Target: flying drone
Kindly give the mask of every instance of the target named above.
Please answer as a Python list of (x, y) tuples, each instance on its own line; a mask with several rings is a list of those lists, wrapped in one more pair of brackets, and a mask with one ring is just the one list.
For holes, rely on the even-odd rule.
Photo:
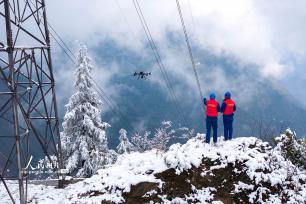
[(150, 72), (146, 73), (147, 72), (139, 71), (141, 72), (136, 72), (132, 75), (135, 77), (139, 76), (138, 77), (137, 79), (147, 79), (148, 76), (152, 74)]

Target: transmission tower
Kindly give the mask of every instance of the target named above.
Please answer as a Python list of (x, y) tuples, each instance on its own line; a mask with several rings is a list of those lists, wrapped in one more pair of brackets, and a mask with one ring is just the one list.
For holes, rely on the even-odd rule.
[(41, 158), (46, 156), (51, 161), (50, 155), (55, 155), (58, 160), (58, 165), (55, 164), (55, 172), (62, 167), (61, 150), (59, 130), (59, 122), (56, 101), (55, 86), (52, 65), (49, 33), (44, 0), (0, 0), (0, 185), (4, 185), (14, 204), (16, 202), (11, 195), (8, 180), (18, 179), (20, 199), (20, 203), (26, 203), (27, 187), (27, 181), (31, 176), (26, 169), (32, 155), (39, 155)]

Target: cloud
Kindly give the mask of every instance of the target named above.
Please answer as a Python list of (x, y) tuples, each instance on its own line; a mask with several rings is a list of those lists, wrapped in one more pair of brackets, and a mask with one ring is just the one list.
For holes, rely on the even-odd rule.
[[(306, 7), (306, 2), (302, 0), (288, 1), (281, 2), (274, 0), (268, 2), (260, 0), (217, 0), (213, 1), (205, 0), (180, 0), (187, 28), (191, 38), (192, 46), (198, 50), (203, 50), (213, 56), (219, 56), (233, 59), (237, 69), (255, 69), (264, 77), (274, 80), (284, 80), (286, 76), (295, 72), (298, 66), (292, 66), (297, 62), (305, 65), (306, 45), (305, 39), (306, 29), (304, 23), (306, 19), (306, 13), (301, 9)], [(126, 49), (149, 61), (155, 61), (152, 52), (148, 47), (147, 41), (136, 13), (132, 0), (92, 0), (88, 1), (76, 0), (53, 0), (47, 2), (49, 19), (52, 24), (70, 45), (76, 45), (75, 40), (85, 41), (90, 50), (102, 43), (111, 41), (119, 47)], [(193, 97), (197, 94), (196, 85), (189, 60), (177, 11), (175, 1), (153, 0), (139, 0), (144, 15), (150, 28), (152, 36), (156, 42), (166, 68), (176, 81), (174, 88), (177, 94)], [(234, 83), (228, 84), (228, 78), (224, 72), (224, 67), (210, 67), (209, 78), (214, 78), (213, 83), (207, 84), (207, 68), (204, 61), (200, 63), (199, 71), (202, 85), (206, 92), (211, 89), (221, 92), (230, 87), (240, 93), (242, 98), (251, 97), (257, 91), (253, 83), (248, 83), (246, 91), (240, 91), (242, 83), (247, 82), (247, 77), (238, 76)], [(97, 61), (98, 82), (108, 89), (109, 93), (115, 97), (120, 89), (111, 88), (110, 83), (112, 76), (118, 75), (123, 68), (115, 62), (102, 65)], [(161, 75), (157, 72), (151, 79), (150, 83), (156, 83), (166, 88)], [(182, 92), (182, 83), (187, 86), (193, 88), (193, 92)], [(59, 80), (69, 77), (70, 69), (68, 69)], [(159, 70), (155, 63), (151, 63), (152, 70)], [(195, 56), (198, 61), (203, 56)], [(293, 75), (298, 80), (299, 76)]]
[[(56, 56), (53, 60), (56, 62), (55, 69), (55, 75), (57, 83), (57, 88), (58, 92), (57, 95), (57, 99), (60, 104), (66, 104), (70, 96), (75, 92), (74, 85), (74, 75), (76, 68), (74, 64), (69, 60), (68, 61), (66, 56), (59, 50), (55, 50)], [(96, 63), (95, 59), (95, 54), (89, 51), (89, 56), (92, 60), (92, 65), (93, 63), (94, 68), (92, 72), (92, 76), (95, 81), (99, 87), (107, 87), (108, 98), (109, 97), (115, 100), (118, 96), (119, 92), (116, 91), (117, 86), (110, 86), (110, 81), (114, 74), (119, 74), (120, 72), (118, 65), (116, 63), (108, 64), (107, 66)], [(110, 110), (105, 101), (101, 101), (103, 102), (103, 111), (106, 112)], [(96, 89), (94, 90), (100, 98), (101, 91)], [(122, 87), (119, 88), (122, 89)]]
[[(291, 2), (281, 3), (274, 1), (261, 3), (253, 0), (235, 0), (231, 1), (223, 0), (210, 1), (206, 0), (182, 0), (181, 4), (189, 31), (194, 29), (193, 38), (193, 44), (209, 50), (217, 54), (225, 54), (236, 58), (245, 64), (257, 64), (263, 75), (271, 77), (281, 78), (286, 72), (283, 52), (288, 47), (298, 55), (305, 54), (305, 47), (301, 46), (305, 39), (306, 30), (302, 23), (306, 16), (302, 9), (303, 1), (295, 1), (293, 7)], [(117, 44), (142, 52), (147, 43), (135, 11), (132, 1), (116, 0), (112, 1), (100, 0), (83, 1), (79, 0), (72, 0), (62, 1), (56, 0), (48, 2), (50, 20), (64, 35), (74, 39), (85, 40), (89, 45), (93, 45), (102, 40), (113, 39)], [(166, 37), (169, 32), (178, 33), (182, 32), (176, 8), (175, 2), (159, 0), (152, 1), (145, 0), (139, 1), (154, 38), (158, 44), (169, 43)], [(288, 13), (287, 6), (294, 12)], [(190, 11), (192, 12), (193, 20), (190, 16)], [(296, 32), (295, 28), (298, 28), (300, 32)]]

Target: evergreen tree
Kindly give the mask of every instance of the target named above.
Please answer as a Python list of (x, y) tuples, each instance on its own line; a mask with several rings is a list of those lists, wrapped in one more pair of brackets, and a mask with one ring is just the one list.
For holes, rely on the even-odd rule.
[(96, 94), (93, 90), (93, 85), (91, 75), (92, 67), (91, 60), (88, 56), (86, 47), (82, 46), (79, 51), (77, 59), (77, 69), (75, 74), (76, 80), (74, 85), (76, 92), (70, 97), (69, 102), (66, 106), (66, 113), (64, 117), (62, 137), (62, 143), (65, 163), (67, 168), (71, 174), (75, 174), (78, 176), (90, 176), (99, 168), (104, 165), (106, 160), (105, 156), (108, 151), (105, 129), (111, 125), (101, 121), (101, 101), (97, 98)]
[(303, 139), (297, 139), (297, 138), (294, 132), (293, 133), (290, 129), (286, 129), (285, 134), (283, 134), (279, 137), (276, 137), (275, 140), (277, 142), (277, 146), (276, 149), (279, 149), (284, 157), (291, 161), (293, 164), (298, 166), (301, 168), (306, 169), (306, 151), (305, 140)]
[(118, 146), (117, 147), (117, 152), (120, 154), (130, 153), (130, 152), (135, 150), (135, 148), (133, 144), (131, 143), (130, 142), (127, 136), (127, 131), (124, 129), (120, 129), (119, 134), (120, 135), (119, 138), (120, 142)]

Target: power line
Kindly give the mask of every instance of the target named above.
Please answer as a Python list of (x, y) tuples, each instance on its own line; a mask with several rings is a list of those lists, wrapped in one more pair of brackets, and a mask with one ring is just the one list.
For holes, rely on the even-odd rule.
[[(182, 116), (182, 112), (181, 109), (178, 104), (176, 95), (175, 94), (169, 78), (163, 64), (155, 43), (153, 39), (139, 4), (137, 0), (136, 1), (137, 5), (139, 9), (139, 12), (137, 9), (135, 2), (134, 3), (137, 12), (147, 36), (151, 47), (157, 60), (157, 61), (167, 85), (169, 92), (173, 99), (176, 108), (179, 115), (183, 120), (185, 127), (187, 124), (187, 122), (184, 116)], [(55, 35), (50, 32), (51, 37), (54, 39), (57, 44), (61, 47), (64, 52), (73, 63), (76, 64), (75, 59), (74, 61), (75, 56), (73, 52), (72, 52), (65, 42), (61, 37), (51, 25), (49, 22), (47, 22), (48, 26), (55, 34)], [(106, 95), (104, 90), (92, 79), (98, 89), (97, 92), (114, 113), (117, 113), (122, 118), (126, 121), (126, 119), (123, 114), (119, 111), (116, 111), (115, 106), (119, 110), (118, 105), (115, 103)], [(118, 2), (119, 1), (116, 1), (119, 8), (122, 13), (122, 10)], [(34, 5), (32, 1), (30, 0), (33, 6)], [(125, 18), (127, 24), (128, 24), (129, 27), (129, 24)], [(146, 28), (147, 30), (149, 32), (146, 32)], [(143, 21), (141, 19), (142, 17)], [(70, 56), (72, 55), (73, 57)]]
[(192, 10), (190, 0), (187, 0), (188, 4), (189, 12), (190, 10), (190, 15), (192, 20), (193, 26), (193, 32), (196, 32), (196, 25), (194, 16)]
[[(116, 114), (125, 121), (127, 120), (121, 112), (116, 110), (117, 107), (119, 111), (119, 109), (118, 106), (115, 102), (112, 102), (112, 99), (109, 98), (105, 92), (102, 87), (100, 87), (96, 81), (91, 77), (91, 79), (93, 82), (95, 86), (94, 89), (95, 89), (97, 93), (108, 107), (109, 107), (112, 112), (116, 115)], [(68, 53), (64, 47), (65, 46), (62, 46), (56, 38), (50, 32), (50, 34), (54, 39), (58, 45), (62, 48), (64, 52), (71, 61), (75, 64), (76, 64), (75, 60)], [(134, 132), (136, 131), (131, 127), (128, 129), (131, 130)], [(59, 41), (64, 42), (62, 39)], [(57, 35), (60, 39), (60, 37), (58, 34)], [(72, 53), (71, 50), (68, 52)], [(68, 48), (67, 44), (65, 47), (67, 47)], [(74, 57), (76, 56), (74, 55), (73, 55)], [(48, 25), (50, 25), (49, 23)], [(129, 124), (128, 122), (127, 124)]]
[(154, 40), (152, 36), (149, 28), (145, 18), (144, 17), (142, 10), (139, 4), (138, 0), (133, 0), (133, 3), (136, 10), (137, 14), (150, 46), (152, 50), (158, 65), (162, 74), (171, 97), (174, 104), (177, 112), (179, 116), (182, 120), (185, 126), (188, 126), (188, 124), (177, 101), (177, 97), (176, 96), (170, 80), (168, 75), (166, 71), (160, 55), (158, 51), (157, 47)]
[[(55, 40), (55, 41), (62, 49), (64, 52), (73, 63), (74, 64), (76, 64), (74, 59), (76, 58), (74, 54), (69, 48), (66, 43), (65, 43), (61, 37), (55, 30), (48, 21), (47, 23), (47, 27), (51, 29), (55, 34), (54, 36), (50, 30), (49, 31), (50, 36)], [(36, 5), (31, 1), (33, 0), (24, 0), (25, 4), (26, 3), (30, 2), (32, 5), (32, 6), (36, 7)], [(38, 13), (40, 16), (41, 17), (42, 15), (40, 11), (38, 11)], [(56, 35), (58, 38), (58, 39), (55, 37)], [(68, 54), (68, 52), (69, 52), (71, 55)], [(41, 22), (41, 23), (45, 24), (42, 22)], [(73, 57), (71, 57), (72, 54)], [(68, 51), (67, 53), (67, 49)]]
[(75, 59), (77, 57), (75, 55), (63, 40), (61, 37), (51, 25), (48, 21), (47, 23), (49, 27), (55, 34), (60, 40), (64, 46)]
[(124, 122), (126, 122), (128, 129), (128, 131), (135, 133), (136, 132), (134, 128), (129, 124), (131, 124), (129, 120), (120, 110), (119, 105), (118, 107), (117, 103), (113, 102), (115, 100), (113, 100), (108, 96), (107, 95), (103, 89), (98, 84), (93, 78), (91, 78), (95, 85), (95, 89), (102, 99), (108, 106), (112, 112), (120, 118)]
[[(126, 121), (129, 127), (128, 129), (134, 132), (135, 132), (134, 128), (130, 125), (130, 121), (123, 115), (118, 107), (118, 105), (109, 97), (107, 95), (103, 89), (103, 88), (99, 86), (97, 82), (91, 77), (92, 80), (95, 85), (94, 89), (95, 89), (97, 93), (108, 107), (109, 107), (112, 112), (124, 121)], [(72, 63), (76, 65), (75, 59), (76, 57), (69, 47), (58, 33), (52, 26), (48, 21), (47, 24), (47, 25), (50, 29), (50, 35), (60, 47), (71, 61), (72, 61)], [(34, 6), (35, 6), (33, 2), (30, 0), (30, 3)], [(40, 15), (41, 15), (40, 11), (39, 14)], [(52, 33), (53, 31), (54, 33), (54, 34)], [(116, 109), (117, 107), (117, 111)]]
[[(139, 9), (139, 13), (138, 11), (135, 2), (133, 1), (140, 20), (142, 16), (143, 22), (141, 19), (142, 25), (145, 25), (144, 29), (148, 38), (150, 45), (153, 50), (154, 54), (161, 69), (161, 71), (166, 82), (166, 84), (172, 97), (177, 111), (179, 115), (183, 120), (184, 125), (187, 126), (188, 123), (183, 115), (182, 111), (179, 105), (178, 106), (177, 98), (174, 91), (167, 73), (162, 62), (155, 43), (153, 39), (150, 31), (146, 22), (139, 4), (137, 0), (136, 1), (137, 5)], [(61, 37), (51, 25), (49, 22), (48, 25), (50, 28), (55, 34), (59, 39), (63, 46), (60, 44), (53, 34), (50, 34), (64, 51), (71, 61), (75, 63), (71, 56), (70, 56), (66, 50), (68, 50), (71, 55), (75, 57), (75, 56)], [(104, 99), (107, 105), (108, 104), (113, 104), (109, 98), (107, 96), (102, 88), (98, 86), (98, 85), (95, 81), (96, 86), (105, 94), (106, 98)], [(130, 29), (130, 25), (127, 20), (120, 6), (118, 1), (116, 0), (117, 5), (120, 10), (122, 16)], [(120, 115), (124, 117), (122, 113), (119, 113)], [(115, 107), (119, 107), (116, 104)], [(147, 30), (149, 32), (146, 32), (146, 28)], [(155, 47), (155, 52), (154, 50)]]
[(65, 48), (63, 47), (65, 46), (62, 46), (52, 33), (53, 32), (49, 32), (50, 34), (50, 35), (61, 48), (67, 56), (72, 62), (73, 64), (77, 64), (76, 63), (73, 57), (70, 56), (72, 55), (69, 55)]
[[(179, 0), (176, 0), (177, 7), (179, 14), (183, 30), (188, 51), (194, 73), (196, 79), (197, 85), (199, 91), (201, 103), (202, 103), (203, 95), (203, 94), (200, 83), (194, 59), (192, 51), (190, 44), (188, 35), (184, 21), (183, 15), (182, 12), (180, 5)], [(205, 113), (205, 109), (203, 105), (203, 107)]]
[[(130, 132), (135, 132), (134, 128), (128, 124), (130, 124), (130, 123), (126, 117), (120, 112), (117, 104), (109, 97), (107, 95), (101, 86), (99, 86), (97, 82), (91, 77), (91, 79), (93, 82), (95, 86), (94, 89), (95, 89), (97, 93), (108, 107), (109, 107), (112, 112), (124, 121), (126, 121), (129, 128)], [(64, 47), (68, 48), (68, 49), (71, 54), (72, 52), (68, 47), (67, 45), (63, 46), (59, 43), (60, 42), (54, 37), (56, 36), (50, 34), (54, 39), (58, 45), (62, 48), (64, 52), (73, 63), (76, 64), (75, 60), (72, 58), (76, 55), (73, 55), (73, 57), (69, 54), (68, 53)], [(56, 35), (60, 38), (61, 38), (58, 34)], [(59, 41), (63, 42), (64, 42), (62, 39)], [(49, 23), (48, 25), (50, 25)], [(116, 109), (117, 107), (117, 111)]]
[[(91, 79), (93, 82), (95, 86), (94, 89), (95, 89), (97, 93), (108, 107), (109, 107), (112, 112), (124, 121), (128, 123), (126, 123), (129, 127), (127, 128), (131, 131), (129, 132), (135, 132), (134, 128), (130, 125), (130, 121), (120, 112), (117, 104), (109, 97), (107, 95), (103, 89), (103, 88), (99, 86), (97, 82), (91, 77)], [(58, 33), (56, 34), (59, 39), (60, 37), (60, 43), (56, 38), (50, 31), (50, 34), (56, 42), (63, 50), (64, 52), (71, 61), (75, 64), (76, 64), (75, 59), (74, 61), (75, 56), (72, 51), (71, 51), (67, 45), (63, 40)], [(51, 29), (55, 32), (56, 32), (54, 28)], [(61, 41), (64, 45), (64, 46), (60, 44)], [(73, 57), (70, 55), (71, 53), (73, 56)], [(47, 24), (50, 26), (50, 23)], [(69, 54), (67, 51), (68, 48)]]
[[(123, 121), (127, 121), (128, 122), (127, 125), (131, 127), (127, 128), (131, 131), (129, 132), (135, 132), (134, 128), (133, 127), (128, 124), (130, 124), (126, 117), (120, 112), (117, 104), (109, 97), (107, 95), (101, 86), (99, 86), (97, 82), (91, 77), (91, 79), (93, 82), (95, 86), (94, 89), (95, 89), (97, 93), (114, 114), (119, 116)], [(61, 44), (59, 44), (58, 40), (52, 35), (55, 40), (59, 46), (63, 49), (64, 52), (73, 63), (76, 64), (75, 60), (72, 58)], [(116, 109), (117, 107), (117, 111)]]
[(123, 11), (122, 7), (121, 7), (119, 2), (117, 1), (119, 0), (115, 0), (115, 3), (119, 10), (122, 18), (126, 24), (129, 29), (135, 37), (136, 39), (137, 37), (137, 35), (136, 34), (131, 27), (129, 21), (128, 21), (126, 16)]

